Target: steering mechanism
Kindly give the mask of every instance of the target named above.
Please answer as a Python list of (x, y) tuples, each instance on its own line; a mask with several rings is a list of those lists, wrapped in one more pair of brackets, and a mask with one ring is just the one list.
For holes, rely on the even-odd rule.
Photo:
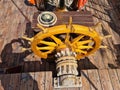
[(42, 28), (42, 32), (40, 32), (32, 38), (28, 40), (32, 41), (31, 42), (31, 48), (34, 53), (40, 57), (46, 59), (50, 53), (55, 52), (55, 51), (58, 52), (67, 48), (69, 48), (72, 52), (76, 53), (75, 59), (76, 57), (79, 61), (79, 59), (89, 55), (90, 54), (94, 52), (98, 49), (101, 44), (101, 40), (100, 37), (96, 31), (90, 27), (88, 27), (80, 25), (72, 24), (72, 17), (70, 17), (70, 20), (69, 25), (60, 25), (47, 28), (42, 27), (39, 23), (38, 26), (41, 30)]
[[(30, 41), (31, 43), (31, 49), (34, 53), (40, 57), (45, 59), (52, 55), (56, 57), (56, 63), (57, 77), (54, 78), (54, 86), (55, 88), (74, 87), (80, 87), (82, 86), (81, 82), (81, 78), (82, 77), (78, 76), (77, 66), (78, 68), (77, 61), (77, 60), (81, 60), (80, 59), (93, 53), (100, 48), (101, 43), (101, 39), (100, 35), (96, 32), (94, 28), (90, 27), (82, 26), (83, 25), (72, 24), (72, 17), (70, 17), (69, 24), (67, 25), (61, 25), (45, 28), (42, 26), (43, 25), (38, 23), (37, 25), (42, 31), (38, 33), (38, 34), (31, 38), (23, 37), (25, 39)], [(45, 20), (46, 22), (46, 18), (52, 20), (51, 19), (49, 16), (49, 18), (45, 17), (44, 21)], [(56, 53), (55, 55), (52, 53)], [(38, 17), (40, 17), (39, 15)]]
[[(29, 3), (36, 6), (38, 10), (43, 11), (45, 12), (42, 12), (36, 13), (34, 18), (35, 22), (34, 24), (36, 24), (35, 20), (38, 23), (36, 28), (33, 29), (38, 29), (38, 27), (40, 32), (39, 32), (33, 37), (32, 38), (24, 37), (23, 38), (29, 41), (30, 47), (31, 48), (25, 49), (25, 48), (22, 50), (31, 50), (38, 56), (45, 59), (49, 58), (50, 59), (55, 59), (56, 65), (57, 76), (55, 77), (54, 78), (54, 88), (61, 88), (76, 87), (80, 87), (82, 86), (81, 75), (79, 71), (78, 73), (77, 67), (78, 69), (77, 61), (84, 57), (88, 56), (88, 55), (92, 54), (100, 48), (106, 48), (106, 46), (101, 46), (101, 42), (103, 38), (96, 32), (95, 28), (102, 24), (98, 23), (96, 26), (90, 27), (85, 26), (76, 24), (72, 24), (72, 17), (70, 17), (69, 22), (68, 24), (58, 25), (64, 19), (67, 19), (66, 16), (72, 16), (80, 19), (78, 20), (74, 20), (77, 22), (81, 21), (80, 22), (84, 23), (84, 21), (82, 21), (82, 18), (86, 18), (85, 20), (85, 24), (88, 20), (91, 20), (92, 18), (91, 14), (88, 14), (84, 16), (84, 13), (77, 13), (82, 15), (79, 17), (79, 15), (75, 14), (74, 16), (74, 12), (69, 15), (67, 14), (70, 14), (63, 11), (81, 11), (84, 7), (88, 0), (28, 0)], [(61, 15), (57, 14), (54, 12), (49, 12), (52, 11), (57, 11), (61, 12)], [(104, 38), (111, 37), (110, 34), (109, 36), (105, 36)], [(87, 20), (87, 17), (91, 19), (89, 19)], [(89, 23), (92, 22), (94, 21), (90, 21)]]

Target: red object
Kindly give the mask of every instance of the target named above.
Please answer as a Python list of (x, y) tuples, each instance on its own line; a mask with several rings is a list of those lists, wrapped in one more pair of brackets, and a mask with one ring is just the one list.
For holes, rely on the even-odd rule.
[(78, 0), (78, 9), (80, 9), (86, 4), (88, 0)]

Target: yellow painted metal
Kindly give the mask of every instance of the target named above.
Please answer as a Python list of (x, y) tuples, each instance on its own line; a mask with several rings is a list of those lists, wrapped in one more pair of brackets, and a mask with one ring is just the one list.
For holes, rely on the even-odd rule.
[[(39, 28), (43, 29), (43, 31), (38, 33), (37, 35), (32, 38), (31, 43), (31, 48), (34, 53), (42, 58), (46, 58), (45, 59), (49, 56), (47, 55), (55, 51), (60, 51), (62, 49), (68, 48), (70, 49), (77, 54), (76, 58), (79, 59), (93, 53), (94, 52), (100, 47), (101, 43), (101, 39), (98, 33), (92, 28), (80, 25), (72, 24), (71, 25), (72, 20), (69, 24), (70, 25), (61, 25), (55, 26), (48, 28), (44, 29), (42, 26), (38, 25), (39, 27)], [(74, 34), (78, 35), (76, 37), (71, 39), (71, 38), (70, 34)], [(64, 37), (65, 39), (63, 40), (59, 37), (56, 35), (65, 35)], [(87, 36), (87, 40), (86, 38)]]

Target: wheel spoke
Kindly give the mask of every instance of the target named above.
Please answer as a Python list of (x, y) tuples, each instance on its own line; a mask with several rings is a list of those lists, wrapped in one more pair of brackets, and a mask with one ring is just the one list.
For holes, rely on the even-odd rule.
[(39, 43), (51, 46), (56, 47), (54, 46), (58, 46), (53, 42), (45, 41), (40, 41)]
[(78, 49), (90, 49), (94, 47), (91, 46), (78, 46)]
[(58, 44), (63, 44), (63, 42), (58, 38), (53, 35), (50, 37)]
[(47, 47), (38, 47), (39, 50), (53, 50), (55, 48), (53, 47), (49, 47), (51, 46)]
[(71, 44), (75, 44), (76, 43), (84, 37), (84, 35), (79, 35), (79, 36), (73, 39), (72, 41), (73, 43)]
[(74, 50), (79, 53), (87, 54), (87, 51), (82, 50), (78, 49)]
[(66, 42), (70, 43), (69, 39), (70, 41), (70, 36), (68, 32), (65, 38), (65, 42), (68, 43)]
[(94, 41), (91, 40), (87, 40), (83, 41), (77, 42), (78, 47), (80, 45), (87, 44)]

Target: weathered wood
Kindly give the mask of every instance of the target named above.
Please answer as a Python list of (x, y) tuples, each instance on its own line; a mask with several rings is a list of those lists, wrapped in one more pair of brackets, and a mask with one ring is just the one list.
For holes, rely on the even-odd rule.
[(37, 72), (35, 73), (24, 73), (22, 74), (20, 84), (21, 82), (20, 86), (21, 84), (20, 89), (21, 90), (28, 90), (26, 89), (31, 90), (45, 90), (43, 89), (48, 90), (52, 90), (52, 74), (49, 72), (44, 73), (46, 72)]
[(108, 70), (99, 70), (99, 74), (102, 88), (104, 90), (108, 90), (106, 89), (110, 90), (113, 90), (113, 85), (112, 87), (111, 81), (109, 75)]
[[(34, 81), (35, 79), (38, 85), (38, 90), (52, 90), (52, 82), (51, 84), (52, 80), (52, 77), (50, 76), (52, 76), (50, 72), (48, 73), (44, 73), (46, 72), (42, 73), (37, 72), (35, 73), (35, 77)], [(36, 90), (36, 87), (33, 88)], [(49, 77), (49, 78), (48, 79), (48, 77)], [(46, 82), (46, 80), (47, 80), (47, 81)]]
[[(82, 74), (83, 86), (82, 88), (78, 88), (76, 89), (85, 90), (115, 90), (119, 90), (120, 86), (120, 71), (119, 69), (115, 70), (111, 70), (110, 68), (119, 68), (116, 64), (116, 59), (119, 63), (119, 59), (118, 57), (120, 49), (119, 48), (120, 41), (119, 20), (118, 10), (114, 8), (116, 8), (116, 0), (88, 0), (88, 2), (86, 5), (86, 9), (92, 13), (83, 14), (81, 11), (78, 17), (78, 12), (72, 13), (74, 12), (67, 12), (66, 14), (62, 13), (57, 13), (60, 18), (59, 14), (64, 15), (60, 19), (58, 24), (68, 24), (69, 17), (67, 17), (68, 15), (73, 16), (77, 17), (75, 18), (73, 17), (73, 22), (89, 26), (87, 25), (93, 26), (92, 19), (88, 18), (92, 16), (93, 14), (95, 24), (96, 23), (100, 21), (102, 24), (102, 28), (98, 28), (96, 31), (102, 36), (110, 34), (112, 35), (112, 38), (103, 40), (104, 44), (108, 46), (109, 48), (105, 50), (103, 49), (98, 50), (94, 55), (89, 57), (84, 62), (84, 58), (83, 60), (79, 62), (80, 69), (94, 69), (91, 67), (95, 66), (99, 69), (104, 69), (102, 70), (83, 70), (84, 74)], [(34, 36), (33, 35), (33, 31), (31, 29), (31, 23), (34, 13), (38, 10), (34, 7), (25, 5), (23, 1), (16, 0), (12, 0), (15, 2), (13, 2), (10, 0), (1, 0), (0, 3), (0, 12), (1, 10), (0, 17), (1, 17), (0, 22), (0, 64), (1, 62), (0, 67), (2, 67), (6, 68), (15, 66), (19, 65), (23, 63), (23, 68), (24, 66), (23, 72), (34, 71), (47, 71), (51, 70), (54, 72), (53, 77), (55, 74), (55, 64), (50, 64), (44, 61), (42, 62), (44, 63), (38, 62), (33, 62), (36, 60), (31, 57), (27, 59), (29, 60), (25, 62), (25, 57), (29, 55), (28, 54), (27, 52), (21, 53), (20, 50), (20, 45), (29, 46), (27, 45), (23, 45), (26, 43), (20, 43), (21, 36), (23, 36), (23, 34), (27, 35), (30, 37)], [(0, 90), (34, 90), (45, 90), (43, 89), (53, 90), (52, 83), (52, 75), (47, 73), (42, 73), (36, 72), (38, 73), (14, 74), (0, 75)], [(71, 90), (66, 88), (61, 90)], [(114, 45), (116, 46), (117, 44), (118, 48), (114, 47)], [(83, 18), (78, 18), (80, 15)], [(71, 88), (71, 89), (72, 90), (75, 90), (75, 88)], [(75, 22), (76, 20), (77, 19), (80, 21)], [(106, 70), (107, 67), (110, 70)], [(65, 18), (67, 19), (62, 19)]]
[[(14, 74), (6, 74), (0, 75), (0, 89), (3, 90), (29, 90), (27, 89), (32, 90), (53, 90), (52, 81), (52, 73), (50, 72), (36, 72), (32, 73), (28, 73)], [(101, 70), (94, 69), (92, 70), (83, 70), (81, 71), (82, 77), (81, 76), (82, 80), (82, 87), (80, 88), (71, 88), (57, 89), (53, 89), (56, 90), (107, 90), (105, 89), (114, 90), (119, 90), (120, 84), (119, 85), (120, 78), (118, 81), (119, 75), (119, 69), (117, 69), (117, 73), (115, 69), (107, 70), (109, 69)]]
[[(91, 7), (87, 7), (87, 10), (88, 8), (90, 12), (91, 11), (94, 17), (94, 21), (96, 22), (100, 22), (98, 21), (102, 22), (103, 27), (102, 29), (102, 33), (100, 29), (97, 30), (102, 36), (111, 34), (113, 36), (111, 41), (111, 37), (109, 41), (109, 39), (105, 40), (103, 40), (103, 43), (106, 43), (103, 45), (107, 45), (109, 50), (107, 51), (106, 49), (104, 54), (108, 54), (109, 55), (102, 57), (104, 58), (103, 61), (99, 60), (99, 62), (103, 62), (104, 62), (103, 64), (101, 63), (100, 66), (100, 67), (103, 66), (105, 66), (101, 68), (112, 68), (108, 66), (112, 65), (114, 69), (115, 67), (116, 69), (116, 63), (115, 65), (116, 61), (115, 60), (117, 59), (115, 55), (116, 51), (115, 53), (115, 48), (113, 47), (113, 43), (119, 44), (119, 34), (118, 32), (113, 35), (113, 32), (117, 30), (114, 30), (117, 24), (117, 22), (112, 25), (114, 26), (111, 26), (112, 16), (111, 18), (110, 14), (113, 14), (113, 17), (115, 13), (112, 13), (112, 11), (110, 12), (107, 11), (107, 9), (110, 9), (111, 5), (110, 7), (109, 2), (108, 0), (104, 1), (105, 0), (100, 1), (96, 0), (96, 1), (91, 0), (90, 2), (89, 0), (88, 6), (92, 6)], [(98, 64), (97, 62), (96, 65)], [(109, 56), (110, 54), (110, 58)], [(109, 44), (106, 44), (107, 43)]]
[[(27, 90), (29, 84), (31, 84), (31, 79), (32, 79), (30, 75), (28, 74), (30, 73), (22, 73), (20, 79), (20, 90)], [(32, 81), (32, 83), (33, 83), (33, 82)], [(31, 86), (31, 88), (32, 88), (32, 87)]]
[(103, 60), (104, 60), (103, 56), (102, 55), (104, 54), (101, 54), (105, 51), (102, 49), (98, 49), (100, 50), (96, 52), (94, 56), (95, 57), (94, 61), (95, 59), (97, 63), (96, 66), (100, 69), (104, 69), (105, 67)]
[(117, 69), (117, 75), (120, 83), (120, 69)]
[(3, 81), (4, 77), (3, 75), (0, 75), (0, 90), (4, 90), (4, 87), (2, 81)]
[(101, 84), (98, 72), (98, 70), (88, 70), (88, 75), (90, 80), (89, 84), (90, 83), (91, 90), (102, 90)]
[(112, 69), (107, 70), (109, 71), (109, 74), (112, 84), (114, 90), (120, 90), (120, 84), (118, 76), (116, 70)]
[(81, 70), (82, 79), (81, 77), (82, 81), (82, 90), (90, 90), (90, 84), (89, 79), (90, 81), (87, 70), (83, 70), (82, 72)]
[[(2, 18), (0, 20), (1, 21), (0, 26), (1, 29), (0, 34), (0, 50), (3, 55), (2, 56), (4, 57), (1, 57), (1, 64), (4, 60), (4, 66), (3, 63), (0, 67), (5, 66), (3, 67), (14, 66), (19, 65), (19, 63), (24, 62), (24, 56), (23, 58), (24, 53), (21, 55), (20, 51), (19, 46), (15, 43), (13, 43), (13, 40), (21, 37), (24, 33), (29, 36), (32, 36), (31, 23), (34, 13), (35, 12), (38, 10), (34, 8), (36, 7), (30, 7), (25, 5), (24, 2), (14, 1), (14, 3), (10, 1), (4, 1), (3, 0), (0, 2), (1, 4), (0, 8), (2, 13), (0, 13), (0, 15)], [(109, 13), (106, 9), (112, 6), (111, 4), (110, 6), (108, 0), (104, 1), (105, 0), (97, 1), (99, 0), (95, 1), (91, 0), (87, 3), (86, 7), (90, 12), (84, 12), (87, 14), (85, 14), (82, 12), (66, 12), (62, 13), (58, 12), (58, 16), (60, 14), (64, 16), (62, 17), (67, 17), (66, 20), (70, 19), (66, 16), (69, 14), (75, 16), (76, 18), (73, 17), (73, 22), (74, 20), (74, 19), (78, 19), (78, 15), (77, 13), (80, 13), (79, 16), (83, 17), (91, 17), (91, 15), (93, 15), (95, 23), (99, 22), (100, 20), (102, 23), (104, 28), (102, 28), (103, 30), (98, 29), (97, 31), (101, 34), (99, 35), (106, 35), (105, 31), (106, 32), (109, 34), (112, 34), (112, 40), (103, 40), (103, 42), (105, 42), (112, 51), (110, 50), (101, 50), (96, 53), (94, 53), (93, 59), (89, 61), (85, 62), (83, 66), (80, 68), (88, 68), (86, 69), (93, 67), (89, 64), (92, 63), (100, 69), (108, 68), (112, 68), (108, 66), (111, 65), (115, 66), (114, 69), (117, 65), (116, 64), (117, 57), (115, 56), (117, 52), (114, 52), (115, 48), (113, 45), (119, 44), (119, 36), (118, 29), (115, 28), (117, 27), (113, 25), (114, 27), (111, 26), (110, 22), (112, 22), (112, 17), (109, 15), (110, 13), (114, 15), (116, 13), (112, 13), (112, 11)], [(32, 71), (37, 70), (37, 71), (40, 70), (39, 67), (40, 65), (36, 64), (39, 66), (33, 65), (31, 64), (32, 65)], [(24, 64), (27, 69), (23, 71), (27, 72), (30, 68), (30, 63), (28, 63), (29, 65)], [(83, 18), (79, 18), (81, 21), (85, 20), (86, 21), (90, 21), (93, 19)], [(15, 52), (13, 54), (10, 50), (10, 49), (12, 45), (12, 49), (11, 50)], [(9, 51), (6, 47), (6, 45), (9, 45)], [(61, 23), (69, 23), (64, 21)], [(81, 22), (87, 24), (89, 24), (91, 23)], [(116, 25), (119, 23), (113, 23)], [(104, 55), (102, 54), (100, 53), (104, 53)], [(5, 57), (6, 55), (6, 58), (2, 58)], [(61, 21), (64, 19), (60, 18), (62, 19)], [(18, 19), (13, 19), (16, 18)], [(7, 3), (9, 2), (9, 4)], [(12, 20), (12, 24), (11, 22)], [(27, 46), (26, 44), (25, 46)], [(4, 54), (3, 52), (4, 50)], [(42, 66), (44, 66), (43, 64)], [(33, 68), (34, 66), (34, 70)], [(29, 70), (30, 72), (31, 70)]]
[[(8, 75), (4, 75), (6, 76), (2, 78), (5, 78), (1, 80), (3, 81), (1, 81), (2, 83), (2, 87), (3, 85), (4, 90), (9, 90), (10, 86), (9, 84), (10, 84), (11, 75), (10, 74), (6, 74)], [(7, 81), (6, 82), (6, 80), (7, 80)]]
[(9, 90), (19, 90), (20, 86), (19, 87), (20, 83), (20, 78), (21, 74), (18, 74), (14, 75), (13, 76), (11, 75), (9, 86)]
[(52, 77), (53, 79), (52, 74), (50, 71), (49, 73), (45, 73), (45, 90), (53, 90), (53, 84)]
[[(21, 2), (13, 0), (15, 2), (12, 2), (12, 0), (8, 0), (6, 1), (2, 0), (1, 2), (0, 0), (1, 6), (0, 11), (3, 13), (0, 13), (0, 17), (3, 17), (0, 20), (1, 24), (0, 22), (0, 29), (3, 29), (0, 32), (1, 33), (1, 37), (0, 42), (1, 40), (0, 46), (0, 50), (2, 54), (3, 50), (5, 50), (6, 47), (5, 46), (10, 42), (12, 41), (10, 40), (14, 40), (18, 38), (22, 38), (20, 37), (24, 34), (26, 27), (27, 29), (26, 24), (26, 23), (30, 22), (32, 18), (31, 15), (32, 17), (35, 10), (36, 12), (36, 8), (34, 7), (30, 8), (23, 3), (25, 2)], [(10, 64), (12, 64), (8, 62), (13, 62), (17, 64), (19, 62), (18, 59), (14, 61), (12, 61), (15, 59), (11, 59), (13, 60), (7, 61), (9, 65)], [(4, 62), (5, 59), (3, 58), (1, 58), (1, 62)], [(2, 40), (3, 38), (4, 42)], [(10, 56), (10, 53), (9, 54)]]

